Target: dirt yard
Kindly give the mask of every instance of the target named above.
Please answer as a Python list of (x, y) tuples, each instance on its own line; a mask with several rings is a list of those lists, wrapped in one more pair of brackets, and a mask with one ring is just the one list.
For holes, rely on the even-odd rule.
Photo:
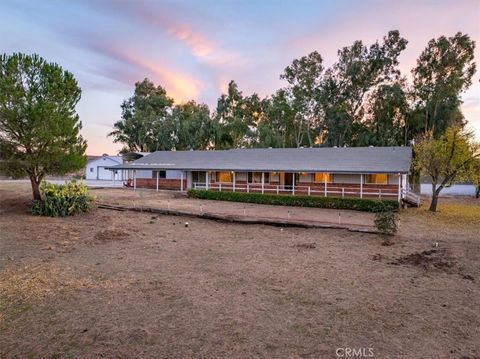
[(378, 235), (329, 229), (302, 229), (220, 223), (206, 220), (97, 209), (88, 214), (69, 218), (40, 218), (25, 213), (25, 206), (31, 195), (26, 185), (0, 183), (0, 357), (102, 357), (129, 358), (218, 357), (335, 358), (345, 353), (337, 348), (372, 349), (375, 358), (479, 358), (480, 354), (480, 208), (477, 200), (441, 199), (439, 213), (433, 216), (423, 208), (402, 211), (400, 229), (391, 246), (384, 246)]

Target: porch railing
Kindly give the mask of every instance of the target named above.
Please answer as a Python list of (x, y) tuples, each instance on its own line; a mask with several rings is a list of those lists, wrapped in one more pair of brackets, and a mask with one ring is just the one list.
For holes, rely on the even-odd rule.
[(341, 187), (335, 186), (331, 188), (326, 187), (322, 189), (315, 187), (298, 185), (290, 188), (280, 185), (266, 185), (262, 186), (258, 184), (253, 185), (248, 183), (246, 184), (216, 183), (209, 183), (208, 185), (204, 182), (193, 182), (193, 189), (204, 190), (208, 189), (210, 190), (234, 192), (261, 193), (298, 195), (319, 196), (331, 196), (344, 198), (345, 197), (376, 197), (380, 199), (398, 199), (398, 193), (396, 189), (375, 189), (369, 188), (361, 189), (346, 187)]

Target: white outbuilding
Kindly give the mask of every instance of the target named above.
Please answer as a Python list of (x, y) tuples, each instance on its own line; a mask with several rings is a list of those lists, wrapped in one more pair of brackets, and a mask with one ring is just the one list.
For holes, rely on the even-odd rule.
[[(112, 180), (112, 171), (105, 169), (105, 167), (109, 167), (122, 164), (123, 160), (121, 156), (103, 156), (92, 160), (87, 163), (86, 168), (86, 180)], [(115, 178), (121, 180), (121, 175), (122, 174), (118, 173)]]

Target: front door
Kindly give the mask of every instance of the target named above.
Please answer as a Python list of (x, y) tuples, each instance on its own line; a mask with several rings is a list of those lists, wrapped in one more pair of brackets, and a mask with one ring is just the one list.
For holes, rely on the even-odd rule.
[(291, 173), (287, 173), (287, 171), (284, 175), (284, 188), (287, 189), (291, 189), (293, 184), (293, 174)]

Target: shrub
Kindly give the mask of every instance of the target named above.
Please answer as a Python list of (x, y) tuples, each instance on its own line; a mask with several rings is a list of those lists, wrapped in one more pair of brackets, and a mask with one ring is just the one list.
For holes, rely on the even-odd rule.
[(375, 213), (375, 218), (374, 222), (377, 229), (380, 233), (387, 235), (394, 235), (397, 231), (398, 227), (397, 226), (397, 214), (387, 208), (383, 211)]
[(217, 200), (241, 202), (275, 205), (310, 207), (336, 209), (346, 209), (370, 212), (381, 212), (387, 209), (391, 211), (398, 211), (398, 205), (397, 201), (387, 200), (359, 199), (355, 198), (322, 197), (308, 196), (275, 195), (269, 194), (250, 193), (240, 192), (223, 192), (203, 190), (199, 190), (189, 189), (188, 196), (192, 198)]
[(81, 182), (69, 181), (62, 185), (59, 185), (46, 182), (42, 182), (40, 188), (43, 200), (41, 201), (36, 200), (32, 201), (29, 207), (29, 211), (35, 215), (39, 215), (56, 217), (61, 216), (68, 216), (89, 211), (91, 207), (94, 198), (89, 194), (86, 185)]

